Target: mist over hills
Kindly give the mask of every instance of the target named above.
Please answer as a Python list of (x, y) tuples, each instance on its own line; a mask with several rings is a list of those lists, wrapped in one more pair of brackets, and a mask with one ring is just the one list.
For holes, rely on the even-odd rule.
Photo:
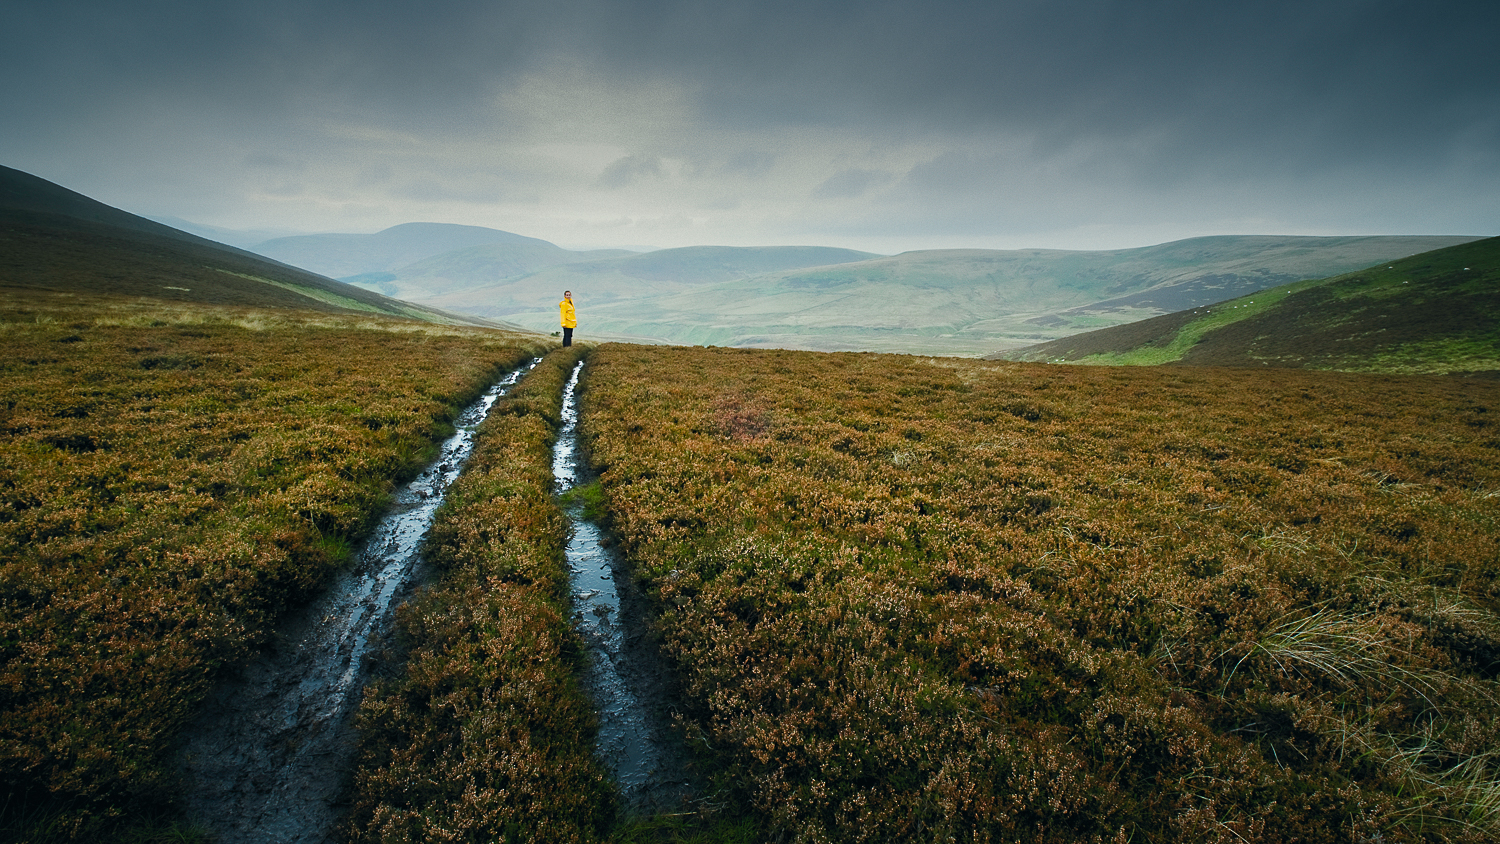
[(568, 252), (546, 241), (494, 229), (475, 226), (416, 222), (394, 226), (373, 234), (321, 234), (284, 237), (268, 240), (255, 245), (254, 252), (333, 278), (345, 279), (354, 276), (389, 272), (433, 256), (486, 245), (500, 245), (561, 253)]
[(1026, 250), (930, 250), (891, 256), (816, 246), (744, 247), (699, 246), (639, 253), (620, 250), (569, 251), (542, 240), (489, 229), (426, 223), (401, 225), (374, 235), (325, 235), (280, 239), (256, 246), (263, 253), (333, 272), (354, 271), (343, 280), (392, 297), (549, 331), (555, 329), (556, 303), (563, 290), (572, 290), (580, 309), (580, 336), (626, 336), (672, 343), (980, 355), (1161, 315), (1300, 280), (1323, 277), (1470, 240), (1461, 236), (1306, 237), (1258, 236), (1205, 237), (1140, 248), (1102, 251)]
[[(639, 253), (622, 250), (572, 251), (540, 239), (482, 227), (427, 223), (402, 224), (371, 235), (332, 234), (275, 238), (256, 245), (257, 255), (115, 209), (22, 172), (0, 167), (0, 220), (4, 223), (0, 287), (111, 293), (262, 306), (362, 310), (447, 321), (503, 322), (543, 332), (556, 331), (556, 302), (567, 288), (579, 303), (579, 338), (635, 339), (685, 344), (982, 355), (1073, 337), (1095, 329), (1135, 323), (1308, 279), (1322, 279), (1477, 239), (1459, 236), (1292, 237), (1266, 236), (1205, 237), (1140, 248), (1091, 252), (1051, 250), (929, 250), (890, 256), (819, 246), (728, 247), (698, 246)], [(307, 266), (356, 271), (344, 283), (307, 271)], [(1049, 347), (1037, 354), (1074, 359), (1075, 352)]]
[(679, 292), (684, 289), (772, 272), (877, 258), (873, 253), (818, 246), (754, 247), (695, 246), (642, 253), (622, 249), (568, 250), (547, 241), (488, 228), (429, 223), (409, 223), (369, 235), (331, 234), (279, 238), (254, 245), (254, 251), (394, 297), (491, 317), (554, 307), (562, 292), (575, 286), (588, 289), (593, 303)]
[(22, 171), (0, 166), (0, 291), (92, 296), (126, 296), (219, 305), (380, 314), (432, 322), (486, 324), (493, 322), (393, 299), (158, 223), (114, 208)]
[[(625, 279), (614, 262), (558, 267), (531, 276), (436, 298), (430, 303), (449, 309), (502, 317), (539, 330), (552, 324), (556, 290), (572, 289), (579, 304), (581, 334), (593, 330), (655, 337), (676, 343), (978, 355), (1138, 320), (1298, 280), (1327, 276), (1473, 239), (1464, 237), (1311, 237), (1225, 236), (1194, 239), (1135, 249), (1087, 252), (1051, 250), (933, 250), (775, 270), (689, 286), (679, 279), (675, 290)], [(533, 288), (534, 283), (555, 288), (550, 297)], [(669, 261), (676, 250), (663, 250), (654, 260)]]
[(1500, 238), (1488, 238), (1387, 262), (1333, 277), (1284, 285), (1218, 303), (992, 355), (995, 359), (1112, 364), (1178, 364), (1321, 369), (1351, 371), (1500, 375)]
[[(706, 342), (675, 323), (660, 333), (652, 319), (612, 319), (606, 316), (609, 306), (636, 303), (648, 308), (663, 297), (685, 295), (726, 282), (759, 277), (765, 273), (852, 263), (874, 258), (871, 253), (828, 247), (788, 246), (752, 247), (694, 246), (564, 264), (486, 284), (473, 284), (424, 300), (438, 307), (510, 320), (541, 329), (556, 321), (556, 303), (564, 290), (573, 290), (575, 299), (591, 308), (592, 330), (649, 337), (680, 343)], [(690, 320), (695, 316), (690, 310), (677, 310), (668, 317)]]
[(146, 219), (219, 243), (250, 251), (260, 244), (271, 240), (303, 234), (295, 231), (262, 229), (242, 230), (225, 228), (197, 223), (177, 217), (167, 216), (147, 216)]

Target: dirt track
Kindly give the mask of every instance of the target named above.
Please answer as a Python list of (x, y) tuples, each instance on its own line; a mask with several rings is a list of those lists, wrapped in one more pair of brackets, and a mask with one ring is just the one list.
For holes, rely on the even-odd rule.
[(475, 429), (495, 402), (524, 372), (518, 369), (462, 413), (436, 461), (399, 492), (392, 507), (359, 550), (356, 565), (337, 579), (323, 596), (284, 619), (269, 647), (219, 685), (180, 741), (179, 758), (186, 789), (184, 797), (190, 819), (210, 830), (220, 844), (311, 844), (337, 840), (336, 827), (344, 811), (355, 742), (351, 719), (373, 667), (368, 655), (380, 652), (394, 609), (421, 579), (420, 548), (447, 487), (456, 479), (473, 446)]

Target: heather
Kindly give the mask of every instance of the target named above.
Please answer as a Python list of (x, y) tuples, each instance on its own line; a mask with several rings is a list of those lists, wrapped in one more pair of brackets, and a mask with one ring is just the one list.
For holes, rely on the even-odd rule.
[(552, 352), (492, 409), (462, 476), (451, 488), (427, 540), (426, 555), (441, 577), (399, 612), (399, 625), (406, 650), (403, 668), (368, 691), (358, 717), (362, 744), (349, 830), (352, 841), (586, 842), (602, 840), (614, 818), (612, 791), (594, 754), (595, 715), (574, 679), (584, 650), (568, 623), (565, 551), (567, 524), (552, 494), (551, 448), (558, 430), (563, 385), (582, 352), (578, 347)]
[(266, 640), (277, 612), (308, 597), (338, 567), (388, 499), (394, 482), (419, 468), (457, 409), (542, 344), (532, 337), (489, 330), (445, 328), (383, 318), (167, 305), (128, 300), (33, 296), (0, 302), (0, 733), (0, 778), (5, 837), (59, 840), (100, 838), (116, 825), (167, 810), (173, 785), (167, 759), (173, 734), (193, 712), (221, 668), (237, 662)]
[(1488, 841), (1500, 833), (1500, 770), (1496, 678), (1499, 662), (1500, 385), (1472, 380), (1259, 370), (1062, 367), (890, 356), (605, 345), (589, 359), (583, 420), (613, 528), (659, 612), (659, 632), (684, 684), (683, 723), (717, 771), (721, 793), (784, 841)]

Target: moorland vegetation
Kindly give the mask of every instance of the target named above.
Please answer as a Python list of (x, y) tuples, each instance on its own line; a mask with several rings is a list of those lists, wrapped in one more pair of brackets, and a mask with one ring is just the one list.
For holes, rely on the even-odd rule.
[[(363, 736), (348, 835), (356, 840), (623, 840), (671, 825), (620, 825), (574, 676), (582, 651), (568, 619), (562, 547), (567, 525), (552, 495), (548, 456), (565, 372), (587, 353), (583, 419), (606, 516), (658, 615), (655, 629), (683, 684), (681, 723), (716, 780), (697, 830), (785, 841), (1489, 841), (1500, 835), (1500, 382), (1259, 369), (1067, 367), (895, 356), (613, 345), (551, 353), (493, 412), (427, 546), (441, 578), (399, 615), (405, 655), (370, 692), (358, 716)], [(265, 642), (280, 611), (309, 597), (347, 558), (398, 482), (423, 464), (458, 409), (505, 370), (553, 345), (540, 336), (360, 315), (367, 302), (325, 279), (282, 278), (278, 269), (205, 270), (172, 238), (71, 199), (84, 218), (28, 209), (5, 218), (0, 311), (0, 841), (161, 840), (191, 836), (173, 823), (170, 742), (219, 674)], [(1377, 271), (1342, 293), (1351, 319), (1406, 294)]]
[(1201, 368), (1070, 367), (870, 355), (604, 345), (589, 358), (582, 418), (615, 535), (659, 613), (659, 633), (683, 683), (682, 723), (717, 773), (721, 796), (762, 820), (769, 841), (1231, 842), (1494, 841), (1500, 829), (1500, 384), (1472, 380)]
[(457, 410), (509, 369), (547, 346), (540, 336), (342, 314), (250, 309), (34, 292), (0, 297), (0, 793), (0, 839), (99, 840), (169, 813), (173, 780), (168, 758), (172, 736), (194, 711), (221, 668), (234, 664), (265, 641), (278, 611), (307, 597), (349, 557), (351, 545), (377, 518), (396, 481), (415, 472), (431, 454)]

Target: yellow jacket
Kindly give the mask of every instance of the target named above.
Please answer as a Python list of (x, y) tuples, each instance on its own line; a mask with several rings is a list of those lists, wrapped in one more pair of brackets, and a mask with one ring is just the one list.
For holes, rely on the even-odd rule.
[(565, 328), (577, 328), (575, 306), (572, 301), (568, 299), (564, 299), (559, 303), (560, 307), (561, 326)]

